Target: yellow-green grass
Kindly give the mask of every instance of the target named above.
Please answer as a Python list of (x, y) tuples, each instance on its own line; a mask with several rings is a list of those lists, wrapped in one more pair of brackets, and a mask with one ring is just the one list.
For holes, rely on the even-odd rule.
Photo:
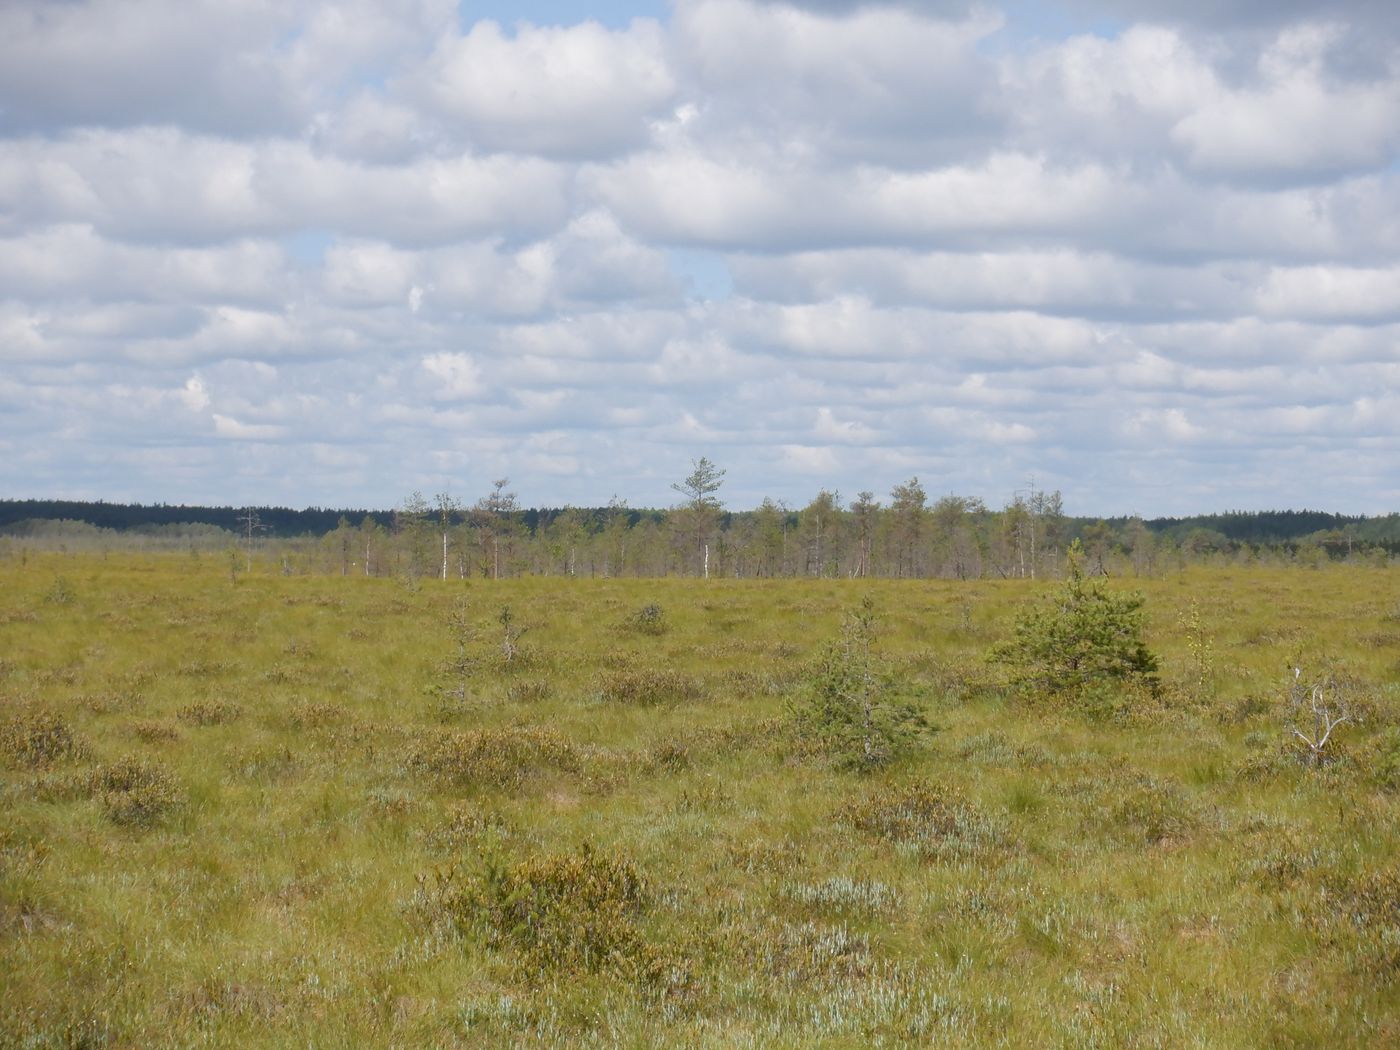
[[(1055, 582), (578, 580), (428, 581), (229, 575), (217, 559), (30, 556), (0, 564), (0, 1046), (907, 1045), (1243, 1046), (1382, 1045), (1400, 1040), (1400, 800), (1385, 773), (1386, 730), (1400, 722), (1400, 581), (1387, 569), (1221, 567), (1108, 585), (1146, 592), (1150, 647), (1161, 657), (1163, 689), (1092, 710), (1007, 695), (985, 654)], [(867, 593), (881, 616), (880, 652), (914, 689), (936, 730), (912, 756), (873, 776), (844, 772), (793, 733), (788, 713), (813, 659)], [(1309, 768), (1289, 750), (1291, 667), (1348, 676), (1355, 720), (1338, 728), (1329, 763)], [(599, 871), (633, 871), (645, 886), (636, 901), (589, 896)], [(548, 924), (617, 946), (606, 959), (584, 958)], [(514, 660), (502, 660), (500, 610), (526, 631)], [(488, 871), (520, 892), (493, 914)], [(1204, 667), (1185, 621), (1194, 604), (1210, 653)], [(664, 628), (640, 630), (635, 612), (655, 603)], [(465, 642), (467, 675), (450, 669)]]

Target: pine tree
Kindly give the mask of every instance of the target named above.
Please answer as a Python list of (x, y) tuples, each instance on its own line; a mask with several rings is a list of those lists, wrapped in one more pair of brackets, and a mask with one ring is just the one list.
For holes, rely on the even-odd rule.
[(1069, 574), (1052, 602), (1026, 611), (1017, 621), (1014, 638), (992, 650), (993, 659), (1011, 666), (1014, 684), (1024, 694), (1062, 696), (1105, 681), (1138, 681), (1155, 688), (1158, 662), (1142, 640), (1144, 598), (1139, 594), (1116, 595), (1106, 590), (1102, 579), (1092, 579), (1083, 574), (1083, 547), (1076, 541), (1069, 551)]

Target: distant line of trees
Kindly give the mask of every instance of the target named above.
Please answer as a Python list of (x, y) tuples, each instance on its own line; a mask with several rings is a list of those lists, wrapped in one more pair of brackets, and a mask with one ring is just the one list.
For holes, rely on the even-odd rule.
[(1031, 488), (995, 510), (976, 498), (947, 495), (932, 500), (917, 477), (895, 486), (884, 500), (864, 491), (849, 501), (825, 489), (800, 509), (766, 499), (753, 511), (727, 511), (717, 496), (725, 472), (700, 459), (693, 474), (674, 487), (685, 499), (670, 510), (633, 509), (618, 501), (601, 508), (522, 508), (505, 478), (470, 505), (445, 493), (429, 498), (415, 492), (393, 511), (150, 506), (62, 501), (0, 501), (0, 534), (16, 542), (66, 548), (232, 549), (287, 572), (454, 578), (498, 578), (522, 575), (635, 576), (1000, 578), (1059, 575), (1068, 543), (1081, 540), (1089, 572), (1148, 574), (1180, 563), (1266, 558), (1316, 564), (1326, 560), (1366, 559), (1381, 562), (1400, 554), (1400, 514), (1368, 519), (1308, 511), (1235, 512), (1182, 519), (1076, 518), (1065, 515), (1060, 494)]

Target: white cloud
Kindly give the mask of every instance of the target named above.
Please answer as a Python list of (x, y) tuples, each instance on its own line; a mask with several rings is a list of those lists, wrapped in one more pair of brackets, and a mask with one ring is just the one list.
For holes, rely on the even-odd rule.
[(992, 91), (995, 71), (977, 51), (978, 44), (1001, 25), (1001, 18), (979, 8), (955, 20), (928, 17), (928, 8), (866, 4), (837, 17), (788, 5), (763, 5), (740, 0), (691, 0), (676, 7), (677, 62), (704, 103), (687, 123), (708, 152), (730, 150), (735, 137), (782, 141), (789, 153), (817, 157), (822, 153), (868, 161), (878, 157), (897, 163), (917, 163), (948, 156), (983, 136), (999, 120)]
[(116, 127), (170, 124), (224, 135), (297, 134), (321, 107), (334, 102), (348, 84), (372, 70), (396, 66), (420, 50), (425, 37), (446, 25), (455, 12), (450, 0), (253, 0), (236, 4), (214, 0), (36, 0), (0, 6), (0, 96), (8, 100), (0, 114), (0, 127), (28, 130), (59, 124)]
[(190, 378), (183, 387), (179, 395), (184, 404), (190, 411), (199, 412), (209, 407), (211, 402), (206, 386), (200, 378), (196, 376)]
[(572, 157), (603, 155), (645, 142), (650, 119), (663, 111), (675, 93), (660, 26), (649, 20), (637, 20), (624, 30), (613, 32), (592, 21), (569, 27), (537, 27), (524, 22), (510, 35), (495, 21), (477, 22), (464, 36), (449, 32), (440, 37), (431, 56), (410, 80), (406, 90), (426, 103), (451, 132), (480, 148)]
[(214, 433), (221, 438), (242, 441), (274, 441), (284, 436), (287, 432), (286, 427), (264, 424), (247, 424), (230, 417), (215, 413), (212, 417), (214, 425)]
[(1372, 320), (1400, 321), (1400, 265), (1383, 269), (1330, 266), (1290, 267), (1273, 267), (1257, 292), (1256, 308), (1263, 316), (1300, 318), (1323, 321)]
[(290, 233), (309, 228), (404, 242), (443, 242), (470, 235), (550, 231), (567, 218), (565, 175), (556, 164), (528, 157), (425, 157), (395, 166), (372, 165), (319, 154), (301, 141), (271, 140), (249, 143), (199, 136), (168, 128), (144, 128), (127, 131), (80, 131), (58, 139), (28, 138), (9, 143), (0, 156), (0, 203), (11, 224), (87, 224), (104, 236), (134, 241), (201, 242)]
[(439, 353), (426, 356), (422, 359), (422, 366), (435, 380), (433, 387), (435, 397), (444, 400), (460, 400), (474, 397), (482, 391), (483, 387), (480, 367), (469, 355), (460, 353)]
[(1285, 31), (1259, 58), (1259, 85), (1221, 92), (1181, 119), (1173, 128), (1171, 137), (1185, 149), (1191, 165), (1210, 172), (1264, 175), (1303, 173), (1313, 175), (1383, 167), (1396, 157), (1400, 142), (1400, 68), (1393, 68), (1386, 79), (1375, 82), (1333, 83), (1326, 76), (1323, 58), (1338, 34), (1329, 26), (1306, 25)]

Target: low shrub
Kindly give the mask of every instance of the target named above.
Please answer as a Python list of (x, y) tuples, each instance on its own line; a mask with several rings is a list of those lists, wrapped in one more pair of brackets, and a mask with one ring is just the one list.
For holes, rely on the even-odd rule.
[(426, 833), (427, 844), (440, 851), (456, 853), (469, 849), (479, 849), (492, 842), (499, 842), (515, 833), (514, 827), (506, 817), (498, 812), (471, 807), (454, 810), (446, 821)]
[(462, 732), (437, 732), (422, 740), (409, 757), (409, 767), (459, 787), (517, 789), (528, 777), (543, 771), (576, 771), (580, 764), (580, 756), (572, 743), (555, 731), (536, 726), (474, 729)]
[(71, 582), (65, 577), (60, 575), (55, 578), (51, 586), (44, 596), (44, 601), (50, 604), (61, 605), (71, 604), (76, 598), (76, 592)]
[(512, 682), (507, 686), (506, 693), (507, 700), (514, 703), (538, 703), (546, 701), (553, 697), (555, 691), (552, 683), (546, 679), (525, 679)]
[(433, 915), (446, 919), (461, 932), (482, 934), (491, 947), (515, 952), (524, 974), (536, 980), (587, 974), (609, 973), (669, 994), (690, 984), (690, 964), (646, 941), (639, 923), (653, 896), (635, 864), (625, 856), (606, 855), (586, 844), (574, 852), (540, 854), (511, 863), (489, 856), (476, 876), (463, 880), (455, 870), (420, 880), (420, 897)]
[(853, 931), (843, 923), (833, 925), (806, 922), (770, 926), (758, 931), (747, 950), (757, 964), (773, 977), (794, 984), (842, 982), (868, 975), (874, 966), (869, 937), (865, 934)]
[(314, 729), (341, 724), (348, 719), (349, 713), (342, 705), (321, 701), (310, 701), (301, 703), (291, 711), (288, 717), (289, 724), (296, 729)]
[(85, 752), (83, 745), (65, 721), (56, 715), (44, 712), (11, 718), (0, 726), (0, 752), (9, 764), (32, 768), (47, 768), (62, 761), (81, 757)]
[(240, 718), (243, 712), (238, 704), (224, 700), (208, 700), (194, 702), (179, 709), (175, 714), (178, 720), (192, 727), (206, 727), (227, 724), (235, 721)]
[(924, 735), (933, 729), (886, 663), (872, 652), (877, 625), (872, 601), (866, 597), (858, 611), (846, 617), (840, 638), (825, 649), (810, 673), (804, 692), (788, 706), (797, 735), (815, 745), (841, 767), (866, 772), (885, 766), (913, 750)]
[(1145, 778), (1141, 782), (1126, 791), (1114, 806), (1113, 815), (1118, 825), (1148, 844), (1159, 845), (1186, 839), (1201, 826), (1202, 820), (1194, 800), (1178, 785)]
[(184, 803), (184, 795), (175, 777), (161, 767), (132, 757), (98, 768), (90, 778), (91, 791), (100, 799), (106, 815), (113, 823), (126, 826), (149, 827), (159, 823)]
[(143, 719), (132, 722), (131, 727), (132, 734), (144, 742), (150, 744), (160, 744), (169, 743), (180, 739), (181, 733), (176, 727), (166, 722), (153, 719)]
[(998, 845), (1005, 841), (1001, 829), (975, 805), (924, 780), (904, 784), (883, 786), (863, 798), (841, 807), (836, 814), (837, 820), (872, 838), (883, 840), (906, 852), (928, 859), (959, 855)]
[(1378, 735), (1373, 744), (1374, 754), (1372, 761), (1372, 771), (1378, 782), (1383, 786), (1392, 791), (1400, 790), (1400, 726), (1391, 726)]
[(661, 606), (653, 602), (640, 607), (628, 616), (623, 624), (625, 629), (638, 634), (657, 636), (665, 634), (671, 627)]
[(698, 700), (703, 694), (703, 689), (694, 678), (669, 668), (629, 667), (607, 670), (598, 679), (598, 695), (605, 701), (638, 706), (652, 706), (662, 704)]

